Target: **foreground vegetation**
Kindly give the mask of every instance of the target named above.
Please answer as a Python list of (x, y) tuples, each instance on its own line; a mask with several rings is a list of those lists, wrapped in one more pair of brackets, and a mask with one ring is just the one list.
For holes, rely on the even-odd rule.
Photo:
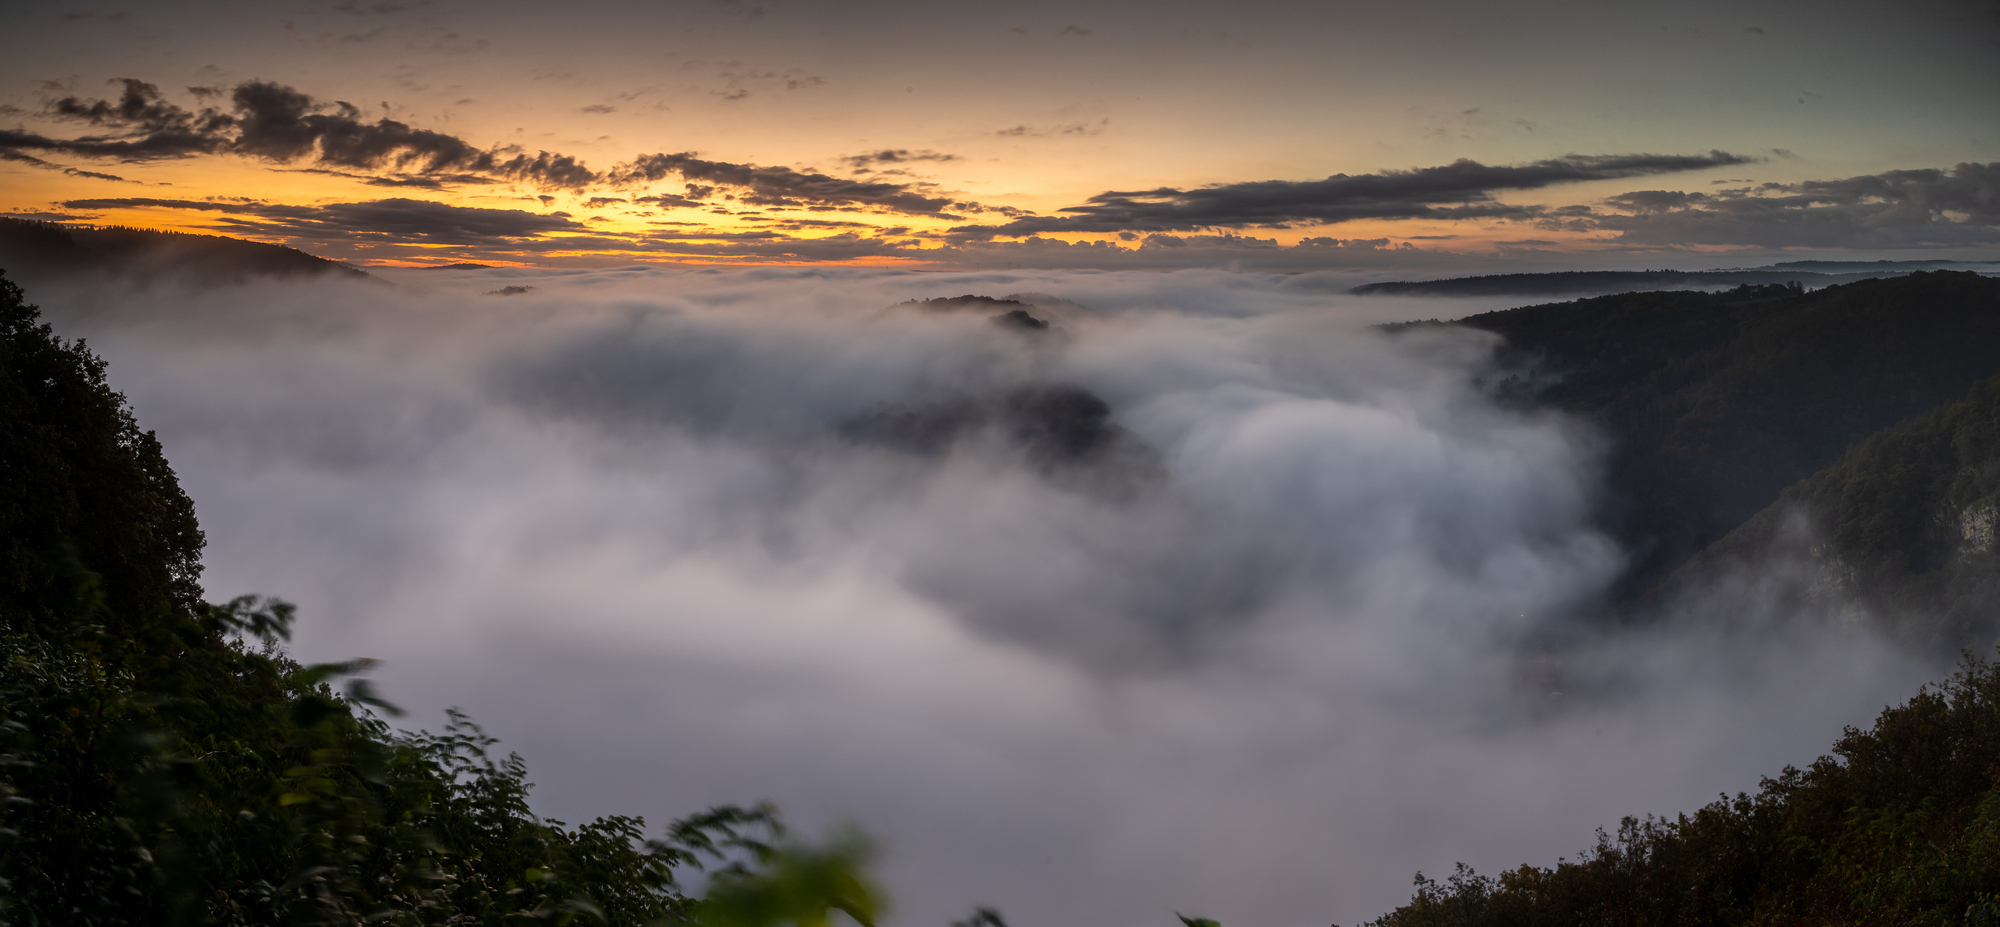
[(1759, 794), (1724, 798), (1690, 815), (1666, 819), (1627, 819), (1581, 858), (1548, 868), (1524, 866), (1491, 879), (1461, 868), (1442, 883), (1419, 876), (1411, 903), (1371, 923), (1371, 927), (1502, 927), (1723, 925), (1873, 925), (1985, 927), (2000, 924), (2000, 664), (1969, 660), (1955, 676), (1882, 713), (1870, 731), (1849, 730), (1828, 757), (1764, 782)]
[[(881, 899), (865, 875), (866, 844), (854, 837), (812, 848), (788, 842), (771, 808), (722, 807), (680, 821), (649, 837), (643, 819), (614, 815), (574, 827), (533, 814), (521, 758), (494, 754), (494, 741), (461, 715), (441, 734), (395, 732), (375, 712), (391, 710), (368, 690), (359, 664), (301, 666), (282, 652), (294, 615), (283, 603), (248, 598), (217, 606), (199, 601), (200, 531), (155, 438), (140, 430), (87, 349), (56, 338), (13, 284), (0, 277), (0, 925), (670, 923), (816, 925), (837, 909), (868, 925)], [(705, 896), (685, 894), (680, 875), (707, 865)]]

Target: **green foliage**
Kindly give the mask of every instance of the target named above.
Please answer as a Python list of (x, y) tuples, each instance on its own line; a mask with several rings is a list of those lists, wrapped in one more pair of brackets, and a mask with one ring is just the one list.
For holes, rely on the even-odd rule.
[(1442, 885), (1419, 875), (1411, 903), (1371, 923), (1375, 927), (1721, 924), (1983, 925), (2000, 923), (2000, 665), (1969, 658), (1951, 679), (1883, 712), (1871, 730), (1848, 729), (1829, 757), (1765, 781), (1758, 795), (1726, 796), (1689, 816), (1623, 821), (1615, 837), (1600, 832), (1597, 846), (1577, 860), (1546, 868), (1524, 866), (1491, 879), (1462, 867)]
[[(607, 816), (574, 828), (533, 814), (522, 758), (494, 755), (495, 741), (455, 711), (443, 734), (395, 732), (371, 708), (394, 713), (365, 683), (367, 661), (301, 666), (283, 652), (295, 615), (284, 602), (246, 597), (219, 606), (199, 602), (196, 580), (202, 536), (153, 435), (141, 431), (85, 346), (57, 340), (13, 285), (0, 277), (0, 742), (0, 925), (223, 925), (708, 924), (820, 926), (834, 910), (869, 925), (883, 902), (866, 876), (866, 843), (846, 836), (820, 848), (786, 842), (772, 808), (720, 807), (675, 823), (651, 839), (641, 817)], [(684, 894), (676, 873), (716, 864), (707, 901)]]
[(113, 621), (142, 616), (159, 607), (190, 608), (199, 599), (199, 557), (204, 540), (194, 518), (193, 505), (181, 491), (153, 433), (140, 431), (120, 396), (105, 385), (104, 365), (80, 343), (68, 344), (55, 337), (15, 285), (0, 276), (0, 615), (15, 625), (47, 626), (67, 599), (63, 583), (73, 566), (63, 563), (66, 547), (101, 577), (110, 610), (101, 617)]
[(873, 852), (871, 845), (858, 833), (850, 832), (837, 837), (822, 848), (799, 845), (765, 848), (758, 853), (759, 869), (728, 868), (715, 872), (705, 898), (689, 920), (705, 927), (825, 927), (832, 913), (838, 911), (864, 927), (872, 927), (885, 908), (882, 891), (866, 876), (865, 867)]

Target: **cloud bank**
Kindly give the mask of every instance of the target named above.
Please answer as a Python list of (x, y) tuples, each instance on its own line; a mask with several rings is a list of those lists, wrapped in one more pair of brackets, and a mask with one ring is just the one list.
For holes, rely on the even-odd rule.
[(1544, 223), (1554, 229), (1616, 232), (1615, 243), (1639, 245), (1722, 245), (1791, 248), (1903, 249), (1925, 247), (2000, 244), (2000, 163), (1967, 163), (1944, 169), (1899, 170), (1834, 180), (1762, 185), (1713, 192), (1637, 191), (1609, 198), (1606, 204), (1619, 212), (1603, 215), (1587, 209)]
[(1324, 224), (1364, 219), (1516, 219), (1536, 215), (1536, 208), (1497, 203), (1493, 196), (1498, 191), (1536, 189), (1556, 184), (1646, 176), (1749, 163), (1757, 159), (1716, 151), (1703, 155), (1574, 155), (1514, 166), (1488, 166), (1465, 158), (1445, 166), (1357, 175), (1337, 174), (1320, 181), (1266, 181), (1215, 185), (1192, 189), (1161, 188), (1147, 191), (1101, 193), (1089, 198), (1085, 204), (1060, 210), (1069, 215), (1019, 218), (1000, 226), (963, 226), (952, 231), (963, 238), (1078, 232), (1154, 232), (1278, 225), (1289, 223)]
[[(200, 292), (81, 290), (34, 293), (62, 333), (87, 336), (147, 427), (157, 429), (212, 538), (205, 575), (212, 596), (273, 592), (301, 603), (303, 658), (382, 657), (384, 689), (431, 724), (445, 705), (463, 705), (530, 760), (542, 810), (565, 820), (636, 811), (657, 822), (713, 802), (776, 799), (808, 830), (850, 817), (883, 838), (901, 924), (938, 924), (994, 904), (1015, 923), (1161, 925), (1179, 911), (1251, 927), (1369, 918), (1406, 899), (1410, 875), (1466, 861), (1486, 870), (1575, 852), (1624, 813), (1682, 811), (1816, 753), (1930, 672), (1843, 631), (1760, 620), (1753, 596), (1718, 601), (1707, 621), (1604, 635), (1583, 622), (1623, 555), (1590, 526), (1596, 449), (1575, 423), (1498, 408), (1472, 384), (1491, 346), (1477, 333), (1432, 330), (1392, 339), (1366, 329), (1381, 303), (1328, 295), (1308, 279), (1234, 274), (927, 274), (843, 271), (625, 272), (409, 272), (396, 287), (259, 284)], [(1396, 312), (1433, 317), (1464, 308), (1397, 300)], [(505, 300), (481, 296), (503, 283), (534, 288)]]

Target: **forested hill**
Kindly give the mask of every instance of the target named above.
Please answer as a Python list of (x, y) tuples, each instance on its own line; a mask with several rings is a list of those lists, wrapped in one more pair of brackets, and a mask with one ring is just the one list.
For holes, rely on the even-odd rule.
[(1848, 729), (1830, 753), (1804, 769), (1786, 768), (1752, 795), (1726, 796), (1697, 811), (1668, 818), (1624, 819), (1614, 836), (1600, 832), (1597, 847), (1548, 867), (1524, 865), (1491, 879), (1461, 868), (1442, 882), (1417, 876), (1417, 890), (1410, 902), (1367, 927), (1539, 927), (1557, 925), (1803, 927), (1807, 925), (1982, 927), (2000, 923), (2000, 665), (1969, 660), (1954, 677), (1882, 712), (1870, 730)]
[(234, 283), (257, 277), (324, 276), (353, 279), (376, 279), (358, 269), (287, 247), (227, 237), (115, 227), (76, 226), (0, 217), (0, 268), (19, 281), (32, 286), (74, 275), (117, 276), (142, 281), (165, 279), (204, 284)]
[(1780, 498), (1676, 571), (1665, 591), (1667, 595), (1725, 578), (1734, 568), (1758, 569), (1774, 593), (1845, 606), (1852, 619), (1869, 622), (1887, 633), (1932, 651), (1955, 652), (1959, 647), (1991, 643), (2000, 631), (2000, 462), (2000, 376), (1978, 382), (1965, 397), (1876, 433), (1851, 447), (1834, 464), (1785, 489)]
[(1633, 568), (1617, 592), (1629, 602), (1652, 589), (1673, 570), (1776, 500), (1783, 489), (1832, 463), (1853, 444), (1904, 419), (1960, 398), (1978, 381), (2000, 373), (2000, 280), (1968, 272), (1939, 271), (1863, 281), (1806, 293), (1790, 287), (1745, 287), (1724, 293), (1678, 292), (1632, 293), (1479, 314), (1457, 323), (1503, 335), (1502, 364), (1514, 377), (1500, 391), (1515, 400), (1565, 410), (1600, 425), (1610, 438), (1604, 523), (1634, 554)]
[(1583, 271), (1500, 274), (1417, 281), (1395, 281), (1361, 285), (1348, 292), (1359, 295), (1392, 296), (1583, 296), (1666, 289), (1709, 290), (1747, 285), (1753, 286), (1796, 283), (1810, 289), (1857, 281), (1942, 269), (2000, 273), (2000, 262), (1960, 262), (1942, 261), (1882, 262), (1788, 262), (1760, 268), (1704, 271), (1655, 270), (1637, 271)]
[[(2000, 622), (2000, 281), (1967, 273), (1938, 272), (1851, 284), (1809, 294), (1787, 287), (1747, 287), (1727, 294), (1637, 293), (1490, 313), (1462, 321), (1507, 337), (1499, 360), (1514, 372), (1496, 387), (1515, 401), (1563, 409), (1599, 423), (1610, 435), (1614, 527), (1641, 552), (1627, 595), (1655, 605), (1742, 567), (1757, 571), (1761, 593), (1847, 607), (1849, 615), (1922, 647), (1991, 654)], [(1412, 900), (1368, 927), (1534, 927), (1538, 925), (2000, 925), (2000, 665), (1968, 658), (1958, 675), (1882, 712), (1870, 730), (1849, 729), (1828, 754), (1804, 769), (1786, 768), (1759, 788), (1671, 818), (1627, 819), (1577, 858), (1482, 877), (1462, 867), (1442, 881), (1419, 876)]]

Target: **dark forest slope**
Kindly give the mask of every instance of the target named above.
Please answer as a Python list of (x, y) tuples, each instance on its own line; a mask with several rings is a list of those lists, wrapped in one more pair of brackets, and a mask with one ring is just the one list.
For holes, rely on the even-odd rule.
[(1780, 499), (1695, 557), (1671, 578), (1666, 594), (1698, 586), (1733, 568), (1754, 568), (1786, 557), (1809, 566), (1790, 595), (1856, 605), (1879, 627), (1913, 643), (1949, 652), (1969, 643), (1991, 642), (2000, 627), (2000, 544), (1995, 543), (1996, 518), (2000, 518), (2000, 377), (1981, 381), (1964, 398), (1908, 420), (1859, 442), (1829, 467), (1784, 490)]
[(256, 277), (324, 276), (353, 279), (376, 279), (365, 272), (291, 248), (226, 237), (114, 227), (81, 227), (0, 217), (0, 269), (31, 285), (77, 275), (116, 276), (143, 281), (166, 279), (205, 284), (235, 283)]
[(1691, 814), (1665, 819), (1625, 819), (1615, 836), (1605, 835), (1580, 858), (1545, 868), (1525, 865), (1491, 879), (1462, 869), (1442, 883), (1419, 876), (1412, 902), (1374, 922), (1369, 927), (1680, 927), (1686, 925), (1801, 927), (1808, 925), (1983, 927), (2000, 923), (2000, 665), (1970, 662), (1959, 675), (1881, 714), (1869, 731), (1849, 729), (1830, 754), (1803, 770), (1788, 768), (1753, 795), (1727, 796)]
[(1610, 439), (1605, 526), (1635, 552), (1634, 566), (1620, 592), (1630, 598), (1650, 589), (1697, 551), (1722, 537), (1778, 498), (1782, 489), (1831, 464), (1854, 443), (1908, 417), (1958, 399), (1977, 381), (2000, 373), (2000, 280), (1966, 272), (1931, 272), (1848, 284), (1808, 293), (1782, 287), (1747, 287), (1725, 293), (1671, 292), (1635, 293), (1486, 313), (1459, 322), (1504, 336), (1501, 361), (1516, 377), (1501, 389), (1518, 400), (1567, 411), (1600, 425)]
[(1758, 268), (1704, 271), (1655, 270), (1639, 271), (1580, 271), (1498, 274), (1419, 281), (1395, 281), (1362, 285), (1348, 291), (1357, 295), (1394, 296), (1584, 296), (1664, 289), (1713, 289), (1798, 283), (1809, 289), (1930, 270), (1963, 270), (2000, 274), (2000, 262), (1913, 261), (1909, 262), (1789, 262)]

